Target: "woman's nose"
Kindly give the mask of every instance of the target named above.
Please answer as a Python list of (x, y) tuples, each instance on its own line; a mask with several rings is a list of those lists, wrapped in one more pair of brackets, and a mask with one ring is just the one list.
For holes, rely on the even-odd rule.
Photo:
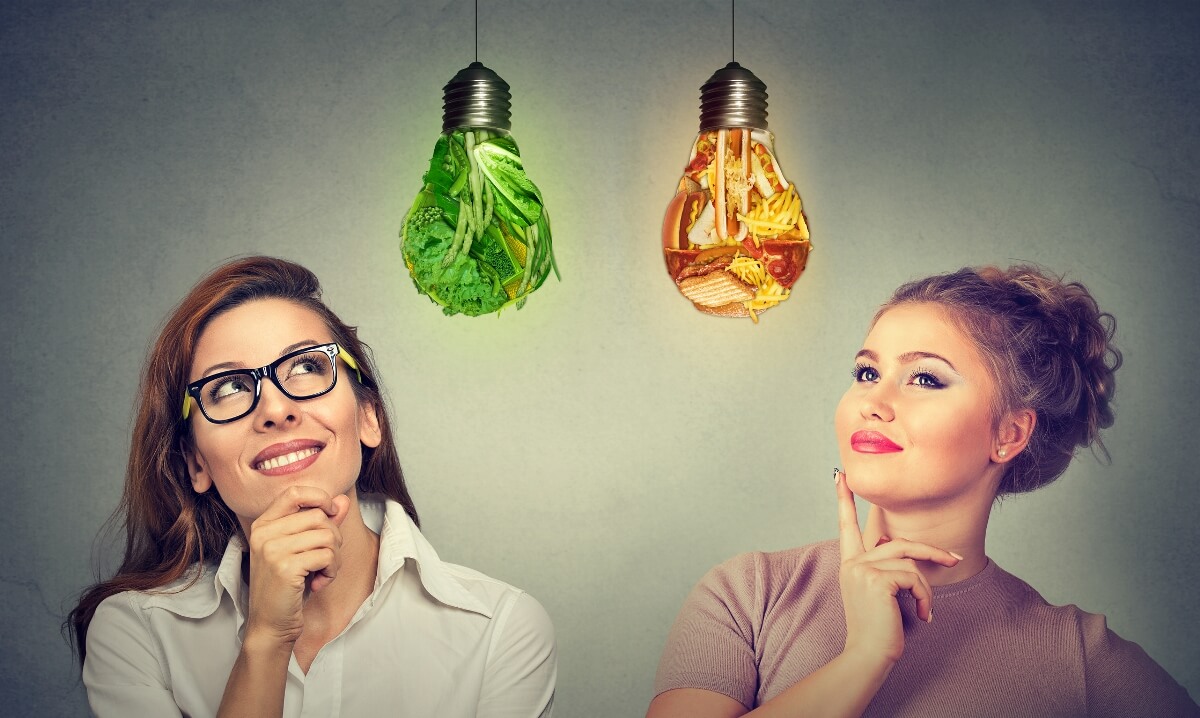
[(890, 387), (881, 383), (873, 386), (863, 395), (860, 412), (864, 418), (885, 421), (891, 421), (895, 418), (893, 400)]
[(263, 379), (259, 401), (254, 413), (254, 421), (256, 428), (261, 430), (294, 423), (298, 420), (299, 414), (297, 401), (284, 394), (281, 389), (268, 379)]

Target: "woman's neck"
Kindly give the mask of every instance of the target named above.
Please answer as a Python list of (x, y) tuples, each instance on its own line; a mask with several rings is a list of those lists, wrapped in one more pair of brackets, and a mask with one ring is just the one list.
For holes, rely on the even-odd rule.
[(347, 516), (340, 527), (342, 539), (340, 563), (335, 579), (317, 593), (306, 593), (304, 608), (305, 632), (326, 633), (326, 641), (341, 631), (373, 589), (377, 573), (379, 544), (379, 536), (367, 527), (362, 517), (355, 491), (349, 495), (351, 501)]
[(986, 527), (990, 511), (990, 502), (984, 506), (964, 506), (905, 512), (884, 509), (871, 504), (863, 534), (863, 543), (869, 551), (885, 536), (892, 540), (901, 538), (925, 544), (958, 554), (964, 559), (951, 568), (925, 561), (918, 561), (918, 568), (932, 586), (946, 585), (967, 579), (983, 570), (987, 563), (985, 548)]

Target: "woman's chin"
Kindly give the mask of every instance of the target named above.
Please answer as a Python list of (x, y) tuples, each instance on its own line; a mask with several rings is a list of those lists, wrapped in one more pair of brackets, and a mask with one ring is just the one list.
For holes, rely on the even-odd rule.
[(856, 497), (874, 506), (885, 509), (895, 502), (895, 497), (886, 491), (856, 490), (852, 485), (851, 489), (854, 493)]
[(889, 472), (882, 471), (877, 467), (861, 467), (856, 469), (852, 462), (846, 470), (846, 477), (847, 485), (856, 496), (872, 504), (883, 508), (900, 498), (897, 494), (898, 484), (896, 477)]
[(953, 502), (947, 497), (922, 492), (916, 487), (905, 483), (899, 476), (889, 475), (860, 474), (857, 479), (847, 471), (847, 484), (856, 497), (885, 512), (900, 514), (918, 511), (923, 512), (948, 506)]

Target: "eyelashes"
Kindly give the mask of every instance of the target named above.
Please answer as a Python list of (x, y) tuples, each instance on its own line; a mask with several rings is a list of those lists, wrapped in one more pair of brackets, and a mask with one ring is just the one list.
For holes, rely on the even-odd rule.
[[(858, 362), (851, 371), (851, 376), (857, 381), (873, 381), (878, 379), (878, 373), (872, 366)], [(872, 374), (873, 378), (868, 378), (863, 375), (866, 373)]]
[(909, 375), (909, 382), (919, 386), (924, 386), (930, 388), (943, 388), (945, 385), (933, 372), (926, 369), (918, 368)]

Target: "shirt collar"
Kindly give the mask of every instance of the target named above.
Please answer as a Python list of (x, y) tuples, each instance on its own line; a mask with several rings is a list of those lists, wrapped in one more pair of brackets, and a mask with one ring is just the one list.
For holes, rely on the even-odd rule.
[(380, 535), (380, 542), (376, 583), (372, 601), (381, 586), (402, 569), (406, 561), (411, 559), (416, 565), (418, 577), (427, 593), (439, 602), (449, 606), (477, 613), (492, 618), (493, 610), (464, 587), (452, 574), (400, 504), (378, 495), (364, 495), (359, 500), (360, 511), (366, 526)]
[[(380, 495), (370, 494), (359, 498), (360, 512), (367, 527), (380, 536), (377, 574), (374, 591), (367, 601), (372, 603), (380, 593), (379, 589), (403, 569), (405, 562), (410, 559), (416, 564), (418, 577), (427, 593), (441, 604), (491, 617), (494, 611), (457, 581), (401, 505)], [(204, 618), (216, 612), (224, 593), (231, 597), (241, 625), (244, 621), (245, 595), (246, 587), (242, 579), (242, 565), (245, 543), (240, 534), (233, 534), (219, 564), (202, 568), (200, 577), (189, 587), (192, 573), (148, 597), (147, 606), (159, 607), (181, 616), (196, 619)]]

